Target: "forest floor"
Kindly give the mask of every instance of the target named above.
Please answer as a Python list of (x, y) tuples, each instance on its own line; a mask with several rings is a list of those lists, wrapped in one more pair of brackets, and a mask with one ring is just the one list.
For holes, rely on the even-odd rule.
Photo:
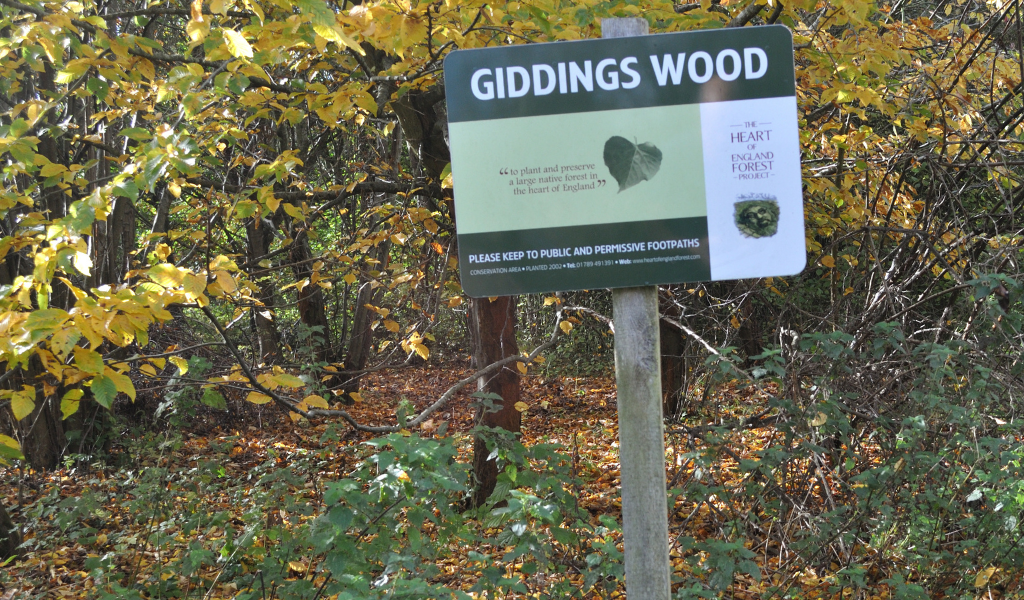
[[(105, 559), (108, 573), (141, 581), (197, 547), (215, 548), (226, 528), (215, 525), (187, 538), (172, 531), (156, 531), (135, 513), (147, 500), (129, 479), (140, 478), (144, 470), (157, 466), (186, 478), (213, 471), (227, 484), (202, 498), (211, 513), (220, 510), (233, 514), (261, 508), (246, 505), (245, 483), (259, 465), (284, 464), (316, 452), (331, 466), (318, 474), (325, 480), (343, 476), (352, 465), (344, 446), (355, 446), (371, 438), (338, 424), (342, 442), (320, 443), (327, 424), (296, 423), (271, 406), (242, 406), (238, 415), (210, 413), (187, 430), (173, 432), (178, 443), (161, 445), (155, 435), (141, 453), (136, 446), (131, 464), (111, 465), (111, 461), (82, 463), (44, 474), (14, 469), (0, 470), (0, 495), (17, 523), (27, 524), (25, 556), (0, 570), (0, 600), (24, 597), (72, 598), (101, 596), (102, 583), (89, 570)], [(604, 514), (620, 519), (617, 421), (613, 377), (546, 377), (525, 376), (523, 400), (530, 408), (524, 413), (523, 440), (527, 446), (540, 442), (558, 443), (578, 459), (582, 487), (577, 490), (579, 504), (595, 519)], [(404, 397), (422, 409), (468, 372), (466, 365), (450, 365), (444, 368), (415, 368), (369, 378), (351, 413), (364, 424), (392, 424), (398, 401)], [(848, 598), (852, 595), (829, 593), (829, 568), (816, 572), (768, 546), (753, 549), (760, 572), (760, 582), (746, 573), (737, 573), (724, 597), (742, 599), (760, 598), (771, 587), (786, 591), (781, 597)], [(670, 540), (689, 535), (699, 540), (718, 535), (723, 498), (694, 503), (680, 497), (670, 516)], [(449, 435), (464, 436), (464, 457), (468, 460), (472, 445), (467, 434), (475, 417), (468, 388), (417, 433), (430, 437), (442, 422), (447, 422)], [(760, 449), (774, 432), (766, 428), (738, 433), (732, 447), (737, 456), (724, 456), (711, 474), (725, 484), (735, 475), (735, 486), (742, 486), (734, 461)], [(763, 399), (754, 391), (723, 387), (708, 402), (720, 408), (719, 418), (747, 417), (763, 409)], [(677, 488), (692, 480), (692, 463), (683, 456), (693, 448), (682, 435), (667, 435), (667, 477)], [(235, 584), (217, 581), (216, 569), (196, 572), (200, 584), (190, 583), (192, 598), (232, 598), (239, 592)], [(467, 589), (478, 576), (456, 554), (444, 568), (453, 576), (450, 585)], [(671, 554), (674, 571), (681, 577), (701, 577), (681, 550), (674, 545)], [(291, 481), (292, 489), (322, 503), (314, 481)], [(146, 434), (136, 433), (137, 440), (117, 440), (112, 451), (126, 453), (125, 444), (145, 444)], [(266, 517), (284, 524), (299, 522), (298, 517), (279, 511)], [(885, 585), (877, 585), (860, 598), (888, 598)], [(288, 564), (311, 574), (315, 569), (298, 557)], [(610, 597), (625, 597), (621, 590)]]

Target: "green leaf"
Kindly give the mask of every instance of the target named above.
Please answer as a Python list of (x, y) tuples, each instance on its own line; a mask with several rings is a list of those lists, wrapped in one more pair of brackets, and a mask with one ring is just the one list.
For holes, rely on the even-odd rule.
[(117, 389), (113, 380), (105, 375), (99, 375), (93, 379), (90, 385), (94, 396), (98, 403), (108, 409), (110, 409), (117, 394)]
[(94, 77), (89, 79), (86, 85), (86, 89), (100, 100), (105, 100), (110, 88), (108, 83), (100, 79)]
[(104, 369), (104, 362), (102, 357), (98, 352), (77, 346), (74, 350), (75, 361), (77, 368), (86, 373), (96, 375), (102, 374)]
[(65, 310), (52, 308), (34, 311), (28, 317), (25, 322), (25, 327), (32, 331), (47, 331), (57, 329), (69, 318), (69, 314)]
[(210, 387), (205, 389), (200, 401), (206, 405), (218, 410), (227, 410), (226, 400), (222, 394), (214, 388)]
[(247, 200), (238, 202), (235, 208), (235, 213), (238, 218), (247, 218), (252, 216), (256, 211), (258, 204), (252, 201)]
[(63, 221), (68, 228), (76, 232), (83, 232), (90, 228), (95, 220), (95, 210), (82, 201), (78, 201), (71, 204), (68, 216), (64, 217)]
[(122, 135), (136, 141), (147, 141), (152, 138), (152, 133), (145, 129), (141, 128), (128, 128), (120, 131), (120, 135)]
[(604, 149), (604, 161), (611, 174), (619, 184), (619, 193), (641, 182), (652, 179), (660, 168), (662, 160), (662, 152), (655, 146), (648, 142), (637, 145), (620, 136), (613, 136), (606, 143)]
[(550, 530), (552, 535), (555, 539), (557, 541), (562, 544), (567, 545), (574, 543), (576, 538), (575, 534), (570, 530), (556, 526), (552, 526)]
[(133, 200), (138, 200), (139, 189), (132, 179), (127, 179), (112, 186), (115, 194)]
[(250, 84), (250, 80), (245, 74), (235, 74), (230, 77), (227, 84), (228, 89), (232, 92), (240, 95), (247, 90)]
[(16, 138), (21, 136), (29, 130), (29, 124), (24, 118), (19, 118), (12, 122), (9, 129), (10, 136)]
[(24, 139), (11, 145), (8, 150), (17, 161), (24, 163), (27, 165), (33, 164), (34, 159), (36, 155), (35, 150), (36, 144)]
[(353, 519), (353, 513), (351, 509), (343, 506), (336, 506), (330, 510), (328, 517), (329, 521), (340, 531), (345, 532), (351, 524)]
[(293, 375), (283, 373), (273, 377), (273, 380), (279, 385), (287, 387), (298, 388), (304, 387), (307, 384), (301, 379)]

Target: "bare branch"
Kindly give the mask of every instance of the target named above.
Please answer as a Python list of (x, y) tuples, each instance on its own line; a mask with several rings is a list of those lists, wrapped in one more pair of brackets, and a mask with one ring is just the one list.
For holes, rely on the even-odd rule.
[(736, 15), (725, 27), (741, 27), (745, 25), (765, 8), (766, 5), (757, 3), (757, 0), (755, 0)]

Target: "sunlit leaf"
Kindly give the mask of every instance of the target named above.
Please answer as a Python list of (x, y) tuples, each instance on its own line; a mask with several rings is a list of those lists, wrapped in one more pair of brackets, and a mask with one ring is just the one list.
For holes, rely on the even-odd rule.
[(253, 57), (253, 49), (242, 35), (234, 30), (225, 28), (222, 31), (224, 39), (229, 51), (234, 57), (250, 59)]

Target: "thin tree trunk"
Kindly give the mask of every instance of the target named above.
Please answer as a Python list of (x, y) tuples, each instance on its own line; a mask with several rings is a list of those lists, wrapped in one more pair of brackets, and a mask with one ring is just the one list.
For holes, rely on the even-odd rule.
[[(351, 336), (347, 341), (347, 351), (344, 363), (345, 371), (359, 371), (365, 369), (372, 341), (371, 318), (372, 312), (366, 305), (372, 303), (374, 292), (369, 281), (361, 283), (356, 295), (354, 311), (352, 322)], [(359, 376), (354, 376), (346, 381), (342, 389), (347, 394), (358, 391), (359, 383)]]
[[(301, 322), (309, 329), (311, 335), (319, 337), (321, 341), (314, 343), (316, 360), (324, 362), (333, 362), (335, 358), (330, 326), (327, 316), (325, 301), (326, 297), (321, 287), (315, 283), (310, 283), (298, 291), (297, 306)], [(304, 236), (292, 243), (290, 255), (292, 262), (292, 269), (296, 279), (305, 279), (311, 277), (312, 273), (310, 260), (313, 256), (307, 240)], [(311, 339), (306, 341), (311, 343)]]
[[(515, 298), (506, 296), (492, 299), (482, 298), (472, 300), (472, 314), (475, 346), (474, 359), (477, 365), (484, 366), (504, 358), (519, 354), (516, 338), (516, 321)], [(495, 412), (487, 412), (480, 408), (477, 413), (477, 425), (502, 429), (517, 433), (521, 431), (521, 414), (514, 406), (520, 399), (520, 375), (514, 364), (503, 368), (498, 372), (480, 380), (477, 387), (482, 391), (496, 394), (502, 398), (493, 402), (499, 409)], [(477, 436), (474, 443), (474, 474), (476, 485), (470, 504), (474, 507), (481, 506), (493, 492), (497, 481), (498, 471), (496, 461), (489, 458), (490, 452), (483, 437)]]
[(685, 377), (682, 353), (684, 344), (681, 332), (677, 328), (659, 322), (660, 335), (661, 373), (663, 405), (663, 417), (672, 418), (678, 415), (684, 394), (683, 385)]
[[(347, 349), (344, 364), (345, 370), (349, 372), (361, 371), (367, 367), (372, 348), (373, 334), (371, 327), (374, 313), (367, 305), (374, 305), (379, 302), (383, 292), (383, 288), (374, 288), (368, 278), (362, 282), (356, 295), (350, 338), (347, 341)], [(380, 262), (380, 270), (386, 266), (387, 259), (391, 246), (389, 241), (379, 245), (373, 257)], [(358, 391), (361, 377), (357, 375), (349, 378), (342, 386), (342, 390), (346, 395)]]
[[(273, 319), (267, 317), (263, 313), (271, 314), (275, 303), (275, 290), (272, 277), (256, 278), (259, 289), (259, 300), (263, 305), (262, 309), (254, 308), (252, 312), (256, 337), (258, 341), (259, 351), (259, 359), (265, 363), (272, 363), (279, 359), (281, 354), (281, 341), (279, 332)], [(267, 254), (273, 239), (273, 233), (268, 222), (263, 222), (256, 218), (252, 218), (247, 221), (246, 227), (247, 241), (247, 262), (254, 264), (260, 256)]]
[[(36, 404), (34, 410), (17, 424), (22, 429), (22, 450), (29, 464), (37, 470), (47, 470), (57, 468), (67, 443), (61, 411), (59, 405), (59, 399), (56, 395), (44, 396), (44, 392), (37, 385), (36, 390)], [(29, 382), (37, 383), (35, 375), (41, 374), (41, 370), (30, 363), (30, 373), (26, 378)]]
[(17, 528), (4, 507), (0, 502), (0, 562), (16, 554), (17, 548), (22, 541), (19, 529)]

